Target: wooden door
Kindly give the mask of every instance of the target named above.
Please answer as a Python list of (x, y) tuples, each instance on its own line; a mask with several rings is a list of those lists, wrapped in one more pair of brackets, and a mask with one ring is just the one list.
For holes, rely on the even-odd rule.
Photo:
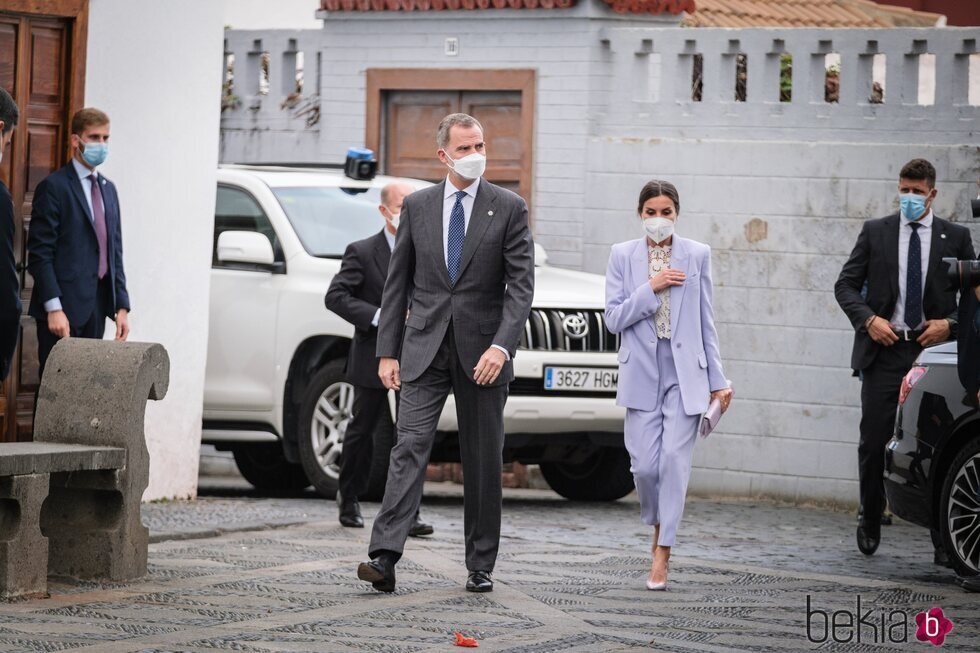
[(435, 182), (445, 178), (447, 170), (436, 158), (435, 132), (440, 120), (449, 113), (462, 112), (475, 116), (484, 127), (488, 154), (486, 178), (521, 195), (531, 206), (533, 179), (532, 139), (534, 114), (534, 72), (527, 70), (405, 70), (373, 69), (368, 71), (367, 120), (366, 145), (378, 152), (383, 171), (388, 175), (420, 178)]
[(45, 177), (68, 160), (68, 128), (71, 113), (81, 105), (87, 8), (88, 0), (5, 0), (0, 16), (0, 85), (16, 100), (20, 113), (20, 120), (0, 168), (0, 181), (7, 185), (13, 197), (15, 216), (15, 255), (21, 276), (24, 311), (20, 341), (9, 376), (0, 395), (0, 441), (25, 441), (31, 438), (34, 395), (39, 381), (36, 336), (32, 320), (26, 316), (33, 282), (24, 269), (27, 257), (26, 244), (34, 190)]
[(484, 127), (487, 146), (488, 164), (485, 178), (528, 198), (530, 188), (521, 188), (522, 164), (524, 150), (527, 145), (521, 140), (521, 93), (517, 91), (486, 92), (480, 91), (392, 91), (386, 94), (384, 146), (381, 160), (385, 174), (437, 181), (446, 177), (446, 167), (436, 159), (435, 130), (441, 119), (450, 113), (461, 112), (474, 116)]

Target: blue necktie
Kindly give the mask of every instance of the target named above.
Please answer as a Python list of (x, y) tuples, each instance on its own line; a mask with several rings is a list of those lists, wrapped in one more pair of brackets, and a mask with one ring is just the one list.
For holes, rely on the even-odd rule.
[(467, 195), (465, 191), (456, 191), (456, 201), (451, 212), (448, 230), (447, 265), (449, 277), (451, 284), (455, 284), (458, 276), (465, 235), (465, 218), (462, 198)]
[(922, 319), (922, 282), (921, 259), (921, 244), (917, 229), (922, 225), (915, 223), (911, 223), (912, 232), (909, 242), (907, 264), (905, 308), (905, 323), (911, 329), (917, 329)]

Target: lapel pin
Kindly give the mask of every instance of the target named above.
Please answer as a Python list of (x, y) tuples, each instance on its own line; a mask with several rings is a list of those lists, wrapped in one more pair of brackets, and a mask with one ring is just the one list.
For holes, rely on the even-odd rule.
[(940, 235), (941, 239), (946, 239), (946, 234), (944, 233)]
[(488, 212), (488, 216), (493, 216), (494, 214), (495, 213), (491, 210), (489, 211)]

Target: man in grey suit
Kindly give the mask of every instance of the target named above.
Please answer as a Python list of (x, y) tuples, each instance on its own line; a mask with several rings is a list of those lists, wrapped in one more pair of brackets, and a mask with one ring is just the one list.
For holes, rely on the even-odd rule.
[(492, 576), (499, 544), (502, 495), (503, 410), (513, 373), (512, 360), (531, 307), (534, 277), (533, 243), (528, 225), (527, 206), (522, 198), (481, 178), (486, 166), (484, 135), (480, 123), (467, 114), (452, 114), (443, 119), (437, 131), (438, 159), (450, 169), (446, 181), (406, 197), (382, 299), (377, 351), (380, 377), (386, 388), (401, 390), (397, 445), (392, 449), (386, 489), (381, 509), (375, 519), (369, 550), (370, 561), (359, 564), (357, 577), (388, 593), (395, 590), (395, 569), (421, 499), (424, 476), (440, 415), (450, 390), (455, 396), (464, 482), (464, 526), (468, 591), (485, 592), (493, 590)]

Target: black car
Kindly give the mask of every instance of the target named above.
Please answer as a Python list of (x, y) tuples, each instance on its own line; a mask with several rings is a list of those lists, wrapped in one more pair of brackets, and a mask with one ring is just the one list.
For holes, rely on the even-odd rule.
[(957, 573), (965, 576), (980, 575), (980, 415), (976, 396), (967, 393), (957, 375), (957, 346), (954, 341), (925, 349), (902, 382), (895, 432), (886, 449), (885, 474), (885, 489), (890, 510), (903, 519), (934, 530), (934, 540), (937, 533)]

